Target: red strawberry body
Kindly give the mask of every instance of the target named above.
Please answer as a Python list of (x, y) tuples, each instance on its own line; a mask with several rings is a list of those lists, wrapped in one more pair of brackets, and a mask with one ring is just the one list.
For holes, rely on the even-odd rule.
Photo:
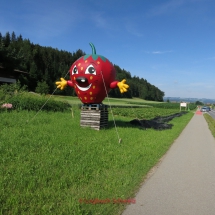
[(70, 72), (70, 76), (71, 80), (67, 81), (67, 84), (75, 89), (77, 95), (82, 102), (86, 104), (93, 104), (91, 103), (97, 104), (101, 103), (107, 95), (111, 88), (117, 87), (118, 81), (115, 81), (116, 73), (115, 69), (111, 62), (106, 58), (100, 55), (96, 55), (95, 48), (92, 44), (90, 44), (93, 50), (92, 55), (86, 55), (80, 58), (71, 65)]

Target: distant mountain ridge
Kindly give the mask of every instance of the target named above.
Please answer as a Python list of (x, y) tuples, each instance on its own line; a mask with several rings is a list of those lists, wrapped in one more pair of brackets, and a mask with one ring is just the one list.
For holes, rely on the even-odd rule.
[(215, 99), (199, 98), (192, 98), (176, 97), (165, 97), (163, 98), (164, 100), (165, 101), (169, 100), (171, 102), (182, 102), (180, 101), (185, 102), (189, 102), (193, 103), (197, 101), (199, 101), (203, 103), (206, 103), (215, 104)]

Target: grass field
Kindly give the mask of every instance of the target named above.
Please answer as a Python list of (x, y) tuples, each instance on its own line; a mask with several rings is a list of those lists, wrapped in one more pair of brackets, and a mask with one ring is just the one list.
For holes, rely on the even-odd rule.
[[(107, 98), (107, 97), (103, 100), (103, 104), (108, 105), (125, 105), (130, 106), (132, 105), (128, 103), (131, 102), (137, 103), (136, 104), (136, 106), (140, 106), (139, 104), (143, 103), (144, 106), (144, 103), (152, 104), (156, 103), (160, 103), (162, 102), (147, 101), (142, 99), (136, 98), (129, 99), (127, 98), (123, 99), (115, 98)], [(65, 100), (69, 102), (69, 103), (73, 105), (76, 104), (81, 104), (81, 103), (78, 97), (64, 96), (60, 96), (56, 95), (52, 97), (58, 100), (65, 101)]]
[[(125, 206), (122, 202), (113, 203), (113, 199), (127, 200), (133, 198), (141, 183), (148, 172), (159, 160), (166, 152), (174, 141), (179, 135), (194, 114), (190, 112), (181, 117), (175, 118), (171, 122), (174, 126), (169, 130), (158, 131), (151, 129), (144, 130), (129, 124), (130, 117), (115, 115), (118, 135), (123, 141), (119, 144), (117, 135), (111, 115), (109, 113), (109, 124), (107, 128), (103, 130), (97, 131), (87, 128), (80, 128), (80, 111), (75, 104), (73, 107), (73, 114), (69, 112), (62, 113), (58, 112), (41, 112), (35, 117), (36, 112), (31, 111), (9, 112), (1, 112), (0, 131), (0, 156), (1, 160), (0, 165), (0, 214), (80, 214), (93, 215), (100, 214), (104, 215), (108, 214), (120, 214)], [(101, 200), (110, 200), (110, 202), (94, 204), (89, 202), (96, 199)]]
[(204, 116), (208, 124), (209, 128), (210, 129), (213, 136), (215, 137), (215, 120), (208, 114), (204, 114)]
[[(177, 109), (178, 112), (180, 109), (180, 104), (178, 103), (156, 102), (158, 101), (149, 101), (138, 98), (131, 98), (133, 99), (125, 98), (107, 98), (107, 97), (103, 100), (103, 104), (115, 107), (117, 106), (130, 107), (155, 107), (160, 108)], [(76, 97), (66, 96), (62, 96), (57, 95), (53, 96), (54, 99), (62, 101), (65, 101), (72, 105), (76, 104), (77, 105), (81, 105), (81, 104), (80, 100)], [(196, 105), (193, 103), (191, 103), (188, 105), (190, 110), (192, 110), (196, 108)]]

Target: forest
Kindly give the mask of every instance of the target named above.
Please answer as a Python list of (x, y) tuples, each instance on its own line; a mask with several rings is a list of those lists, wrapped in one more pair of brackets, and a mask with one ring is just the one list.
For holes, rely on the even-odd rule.
[[(8, 32), (3, 36), (0, 31), (0, 67), (9, 73), (15, 69), (28, 73), (19, 75), (18, 80), (22, 86), (26, 86), (29, 91), (51, 94), (56, 88), (55, 82), (61, 77), (65, 77), (68, 81), (69, 77), (67, 73), (71, 65), (79, 58), (85, 54), (82, 50), (78, 50), (71, 53), (63, 50), (59, 50), (56, 48), (39, 46), (39, 44), (34, 44), (28, 39), (23, 39), (22, 35), (17, 36), (14, 31), (13, 33)], [(126, 80), (130, 87), (127, 93), (121, 94), (118, 89), (114, 89), (109, 92), (109, 97), (122, 98), (132, 98), (134, 97), (154, 101), (163, 101), (164, 92), (155, 86), (151, 84), (145, 79), (134, 76), (132, 77), (130, 72), (120, 68), (120, 66), (114, 64), (117, 73), (116, 80), (126, 79)], [(76, 96), (75, 92), (73, 88), (67, 87), (64, 91), (57, 90), (54, 94), (69, 95)]]

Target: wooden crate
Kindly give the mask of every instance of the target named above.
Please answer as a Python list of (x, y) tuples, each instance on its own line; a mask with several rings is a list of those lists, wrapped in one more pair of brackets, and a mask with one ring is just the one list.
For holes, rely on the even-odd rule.
[(107, 127), (108, 123), (108, 110), (106, 105), (96, 104), (90, 105), (82, 105), (81, 110), (81, 119), (80, 123), (81, 127), (90, 127), (96, 130), (101, 130), (99, 129)]

